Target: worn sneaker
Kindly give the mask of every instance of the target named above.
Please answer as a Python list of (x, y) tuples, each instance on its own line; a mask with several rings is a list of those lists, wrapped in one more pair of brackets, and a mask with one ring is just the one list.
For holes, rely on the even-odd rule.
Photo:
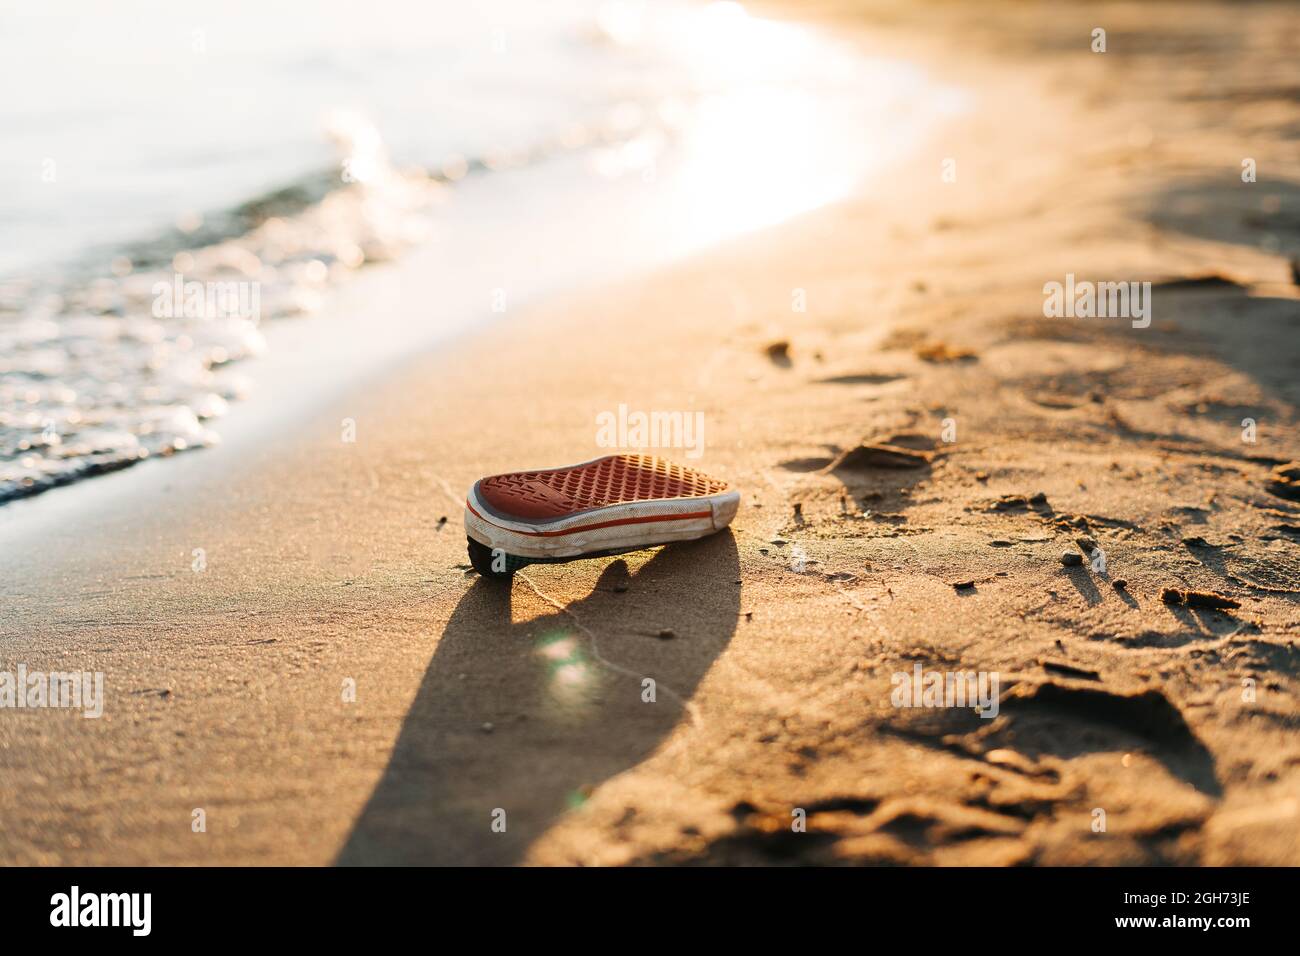
[(604, 457), (581, 464), (553, 469), (502, 474), (479, 479), (470, 490), (466, 503), (465, 524), (471, 563), (483, 577), (504, 578), (530, 563), (561, 563), (577, 559), (611, 555), (709, 535), (728, 527), (739, 506), (739, 492), (723, 481), (654, 456), (627, 454)]

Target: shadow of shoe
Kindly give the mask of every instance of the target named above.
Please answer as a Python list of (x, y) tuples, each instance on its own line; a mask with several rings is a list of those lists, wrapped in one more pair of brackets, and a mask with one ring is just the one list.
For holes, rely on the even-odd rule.
[[(525, 621), (512, 621), (511, 599), (527, 593), (529, 579), (546, 589), (547, 569), (529, 568), (511, 585), (477, 579), (462, 597), (439, 640), (383, 774), (335, 862), (342, 864), (509, 864), (521, 861), (528, 848), (564, 813), (582, 802), (593, 787), (649, 757), (687, 715), (682, 707), (732, 637), (739, 614), (738, 553), (730, 531), (694, 542), (666, 546), (629, 577), (624, 561), (611, 561), (590, 594), (566, 607), (596, 634), (597, 647), (570, 615), (556, 610)], [(642, 676), (656, 681), (655, 703), (644, 702)]]

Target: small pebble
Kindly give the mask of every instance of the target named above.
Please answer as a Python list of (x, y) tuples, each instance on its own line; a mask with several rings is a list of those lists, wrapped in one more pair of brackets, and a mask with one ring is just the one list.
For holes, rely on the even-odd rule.
[(657, 635), (658, 638), (662, 640), (667, 640), (675, 638), (676, 636), (675, 632), (671, 629), (666, 628), (660, 630)]
[(1112, 585), (1115, 590), (1126, 590), (1128, 582), (1124, 578), (1114, 580)]
[(491, 722), (484, 722), (482, 725), (482, 730), (486, 733), (491, 733), (494, 729), (494, 724)]
[(1061, 563), (1066, 566), (1080, 566), (1083, 562), (1083, 557), (1078, 553), (1073, 551), (1067, 550), (1061, 555)]

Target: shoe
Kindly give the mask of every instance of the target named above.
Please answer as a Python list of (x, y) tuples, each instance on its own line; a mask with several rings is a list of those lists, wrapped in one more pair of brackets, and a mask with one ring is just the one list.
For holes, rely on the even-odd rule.
[(484, 578), (506, 578), (530, 563), (557, 563), (616, 554), (707, 536), (727, 527), (738, 510), (739, 492), (723, 481), (654, 456), (623, 453), (561, 468), (502, 474), (479, 479), (470, 490), (466, 503), (465, 522), (471, 564)]

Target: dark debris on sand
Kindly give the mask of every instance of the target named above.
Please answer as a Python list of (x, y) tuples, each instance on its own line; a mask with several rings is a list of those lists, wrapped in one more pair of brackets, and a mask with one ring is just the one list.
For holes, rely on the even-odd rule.
[(1184, 590), (1173, 587), (1165, 587), (1161, 593), (1161, 599), (1165, 604), (1216, 609), (1235, 609), (1241, 607), (1240, 602), (1233, 599), (1212, 593), (1192, 590)]

